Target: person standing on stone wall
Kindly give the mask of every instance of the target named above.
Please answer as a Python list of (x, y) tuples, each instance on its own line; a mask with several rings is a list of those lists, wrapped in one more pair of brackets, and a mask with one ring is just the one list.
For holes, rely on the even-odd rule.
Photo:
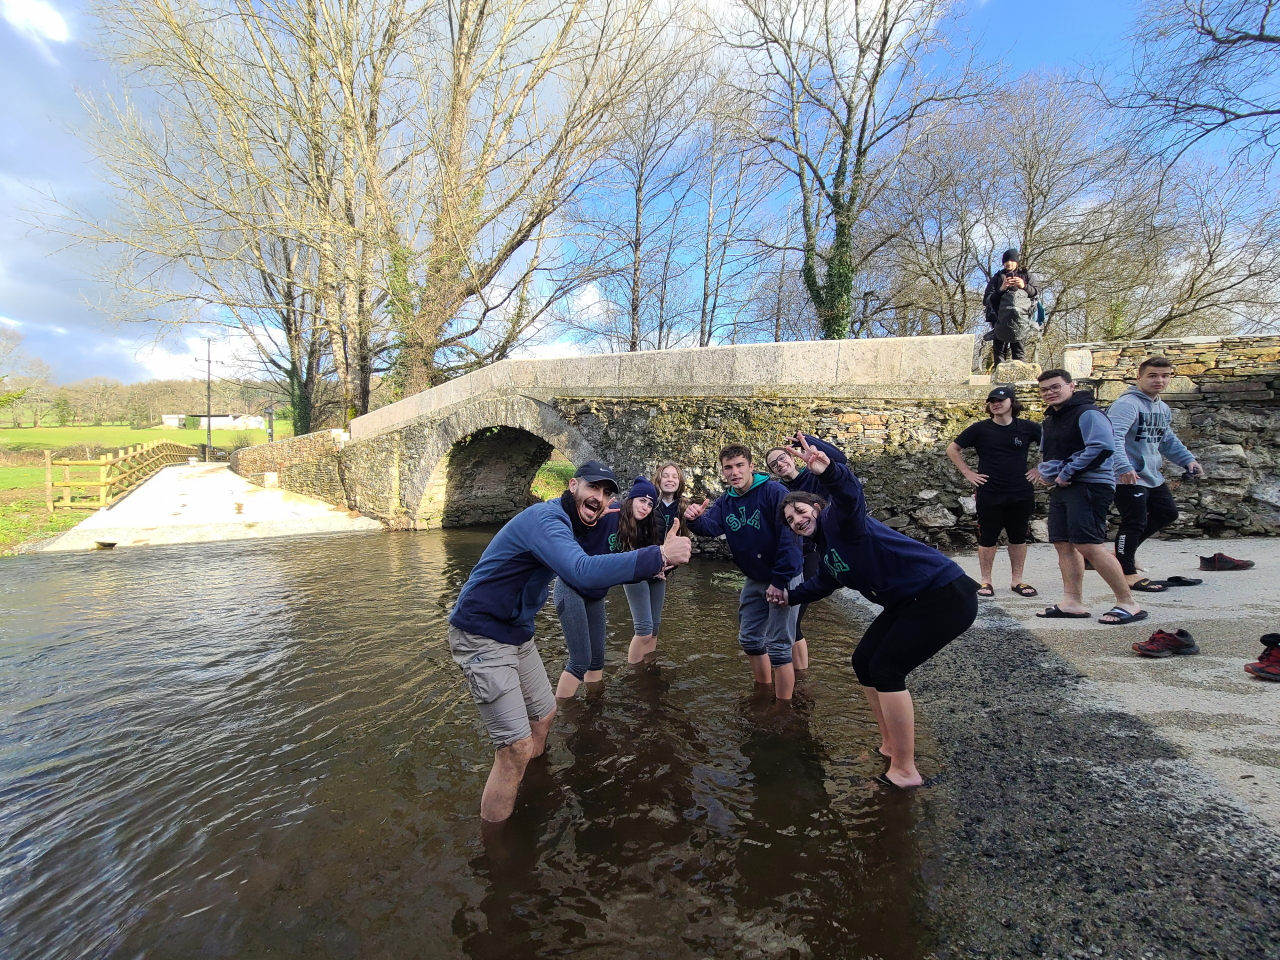
[(786, 588), (799, 584), (803, 566), (800, 542), (784, 524), (778, 508), (788, 491), (766, 474), (755, 472), (752, 452), (744, 446), (731, 443), (719, 453), (722, 477), (729, 490), (713, 503), (690, 504), (683, 514), (690, 530), (702, 536), (713, 537), (724, 535), (735, 563), (746, 577), (739, 603), (739, 644), (749, 659), (756, 684), (773, 685), (776, 699), (789, 702), (794, 695), (795, 675), (792, 652), (795, 635), (796, 612), (779, 605)]
[(1148, 618), (1136, 602), (1117, 558), (1105, 546), (1108, 542), (1106, 516), (1115, 493), (1115, 477), (1112, 465), (1115, 441), (1110, 421), (1097, 407), (1091, 392), (1077, 391), (1069, 371), (1054, 368), (1039, 375), (1039, 392), (1046, 405), (1040, 445), (1042, 462), (1028, 471), (1027, 480), (1052, 488), (1048, 518), (1049, 538), (1057, 551), (1064, 589), (1063, 600), (1036, 615), (1042, 618), (1089, 618), (1091, 614), (1083, 601), (1084, 562), (1088, 560), (1115, 594), (1115, 605), (1098, 619), (1103, 624), (1124, 625)]
[(514, 810), (517, 793), (529, 761), (543, 754), (556, 707), (547, 673), (533, 640), (535, 616), (547, 599), (552, 578), (558, 576), (578, 591), (600, 589), (655, 576), (667, 567), (689, 562), (692, 544), (673, 527), (662, 544), (627, 553), (590, 557), (574, 537), (575, 520), (590, 526), (604, 516), (618, 485), (612, 471), (593, 460), (579, 469), (569, 485), (569, 497), (529, 506), (506, 524), (490, 542), (463, 587), (449, 617), (448, 643), (453, 657), (462, 670), (496, 751), (481, 799), (481, 819), (491, 822), (505, 821)]
[[(802, 464), (798, 468), (792, 449), (785, 447), (775, 447), (765, 453), (765, 463), (771, 474), (791, 492), (799, 490), (817, 494), (822, 488), (817, 477)], [(802, 624), (809, 605), (805, 603), (799, 607), (796, 628), (796, 639), (793, 648), (793, 662), (796, 670), (805, 670), (808, 666), (807, 642), (803, 633)], [(803, 540), (803, 580), (808, 580), (817, 574), (819, 559), (815, 543), (810, 540)], [(833, 463), (847, 464), (847, 456), (836, 447), (812, 435), (804, 434), (805, 439), (811, 448), (822, 450)]]
[(987, 322), (992, 325), (994, 360), (997, 365), (1008, 356), (1015, 360), (1023, 360), (1025, 355), (1024, 342), (1037, 335), (1038, 329), (1035, 319), (1039, 291), (1032, 282), (1027, 270), (1020, 265), (1020, 251), (1009, 248), (1002, 256), (1002, 269), (993, 274), (983, 294), (984, 313)]
[[(1001, 531), (1006, 532), (1012, 576), (1012, 591), (1024, 597), (1036, 597), (1037, 590), (1023, 581), (1030, 519), (1035, 509), (1035, 491), (1027, 476), (1027, 457), (1031, 445), (1040, 443), (1040, 425), (1019, 417), (1022, 407), (1013, 387), (1002, 386), (990, 391), (986, 404), (989, 419), (971, 424), (946, 449), (947, 456), (974, 488), (979, 532), (980, 597), (994, 597), (993, 567)], [(974, 470), (964, 461), (962, 450), (976, 448), (979, 469)]]
[(1115, 503), (1121, 520), (1113, 549), (1131, 589), (1144, 592), (1165, 592), (1167, 583), (1153, 581), (1137, 571), (1136, 552), (1144, 541), (1177, 519), (1179, 511), (1162, 473), (1163, 460), (1166, 456), (1193, 477), (1203, 475), (1203, 468), (1172, 430), (1172, 411), (1159, 395), (1168, 387), (1173, 373), (1173, 364), (1167, 357), (1154, 356), (1139, 364), (1137, 382), (1111, 404), (1107, 412), (1114, 433), (1115, 451), (1113, 461), (1116, 477)]

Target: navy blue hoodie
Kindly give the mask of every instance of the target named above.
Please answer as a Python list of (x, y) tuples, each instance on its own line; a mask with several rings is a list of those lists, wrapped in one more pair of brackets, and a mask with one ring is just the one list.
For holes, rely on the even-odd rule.
[(505, 644), (519, 645), (533, 638), (535, 615), (547, 599), (551, 580), (558, 575), (581, 594), (619, 584), (651, 578), (662, 570), (661, 549), (655, 546), (616, 555), (589, 556), (575, 538), (571, 519), (559, 499), (529, 506), (504, 526), (489, 544), (461, 591), (450, 616), (450, 624), (466, 632), (475, 633)]
[[(591, 527), (581, 521), (572, 493), (566, 490), (560, 498), (561, 506), (570, 518), (573, 528), (575, 538), (588, 556), (603, 556), (616, 552), (616, 541), (619, 513), (615, 512), (606, 513)], [(592, 600), (603, 599), (611, 588), (585, 589), (578, 591), (585, 599)]]
[(781, 521), (779, 507), (787, 492), (786, 487), (762, 474), (755, 474), (753, 485), (741, 496), (732, 488), (718, 499), (697, 519), (688, 523), (689, 528), (699, 535), (713, 537), (725, 535), (735, 563), (750, 580), (767, 582), (780, 589), (786, 588), (802, 568), (802, 555), (799, 540)]
[[(818, 475), (812, 473), (806, 467), (801, 466), (796, 477), (790, 480), (779, 480), (790, 492), (801, 491), (826, 496)], [(805, 438), (811, 447), (818, 448), (827, 454), (833, 464), (847, 464), (847, 456), (840, 450), (831, 444), (811, 435), (805, 434)]]
[(817, 575), (789, 591), (789, 604), (794, 605), (816, 601), (830, 595), (841, 586), (852, 588), (874, 603), (887, 607), (912, 599), (930, 590), (944, 586), (965, 575), (961, 568), (934, 548), (906, 536), (868, 516), (861, 483), (846, 465), (834, 464), (818, 476), (829, 504), (820, 515), (816, 539), (822, 559)]

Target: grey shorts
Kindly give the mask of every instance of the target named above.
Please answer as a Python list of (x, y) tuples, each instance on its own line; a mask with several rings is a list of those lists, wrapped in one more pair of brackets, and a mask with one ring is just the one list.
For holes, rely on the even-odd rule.
[(544, 666), (532, 639), (518, 646), (500, 643), (484, 636), (468, 633), (449, 625), (448, 640), (452, 655), (466, 678), (477, 707), (495, 747), (503, 748), (532, 735), (530, 723), (546, 717), (555, 707), (555, 698)]
[[(798, 608), (793, 606), (780, 606), (770, 603), (766, 598), (767, 582), (748, 579), (740, 594), (739, 617), (740, 626), (739, 645), (750, 656), (768, 655), (773, 667), (792, 663), (792, 646), (795, 640)], [(797, 575), (788, 586), (793, 587), (799, 584), (801, 577)]]

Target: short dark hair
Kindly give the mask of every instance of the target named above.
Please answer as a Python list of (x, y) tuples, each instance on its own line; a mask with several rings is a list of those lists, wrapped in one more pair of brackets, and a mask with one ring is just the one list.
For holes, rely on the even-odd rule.
[(723, 464), (724, 460), (736, 458), (740, 456), (745, 458), (749, 464), (754, 464), (752, 452), (746, 446), (739, 444), (730, 444), (725, 446), (720, 450), (718, 458), (719, 462)]
[(1139, 377), (1147, 368), (1166, 369), (1173, 370), (1174, 366), (1173, 362), (1163, 355), (1156, 355), (1146, 359), (1139, 364), (1138, 371)]
[[(1023, 411), (1023, 405), (1017, 397), (1011, 397), (1011, 413), (1014, 418), (1018, 417)], [(999, 400), (989, 400), (985, 403), (989, 418), (993, 416), (990, 410), (991, 403), (1002, 402)]]
[(1037, 377), (1037, 382), (1043, 383), (1048, 380), (1056, 378), (1060, 378), (1069, 383), (1074, 382), (1072, 376), (1067, 370), (1059, 368), (1055, 368), (1045, 371)]
[(785, 509), (789, 506), (794, 506), (801, 503), (816, 507), (820, 511), (827, 506), (827, 500), (816, 494), (806, 491), (793, 491), (785, 496), (779, 506), (779, 519), (785, 524)]

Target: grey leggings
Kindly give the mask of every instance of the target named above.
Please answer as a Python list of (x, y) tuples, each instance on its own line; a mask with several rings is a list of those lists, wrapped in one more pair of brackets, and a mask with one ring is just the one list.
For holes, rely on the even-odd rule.
[(647, 636), (656, 635), (660, 627), (661, 613), (665, 598), (666, 582), (663, 578), (636, 583), (624, 584), (624, 590), (627, 598), (634, 624), (634, 635), (639, 636)]
[(568, 652), (568, 661), (565, 670), (581, 682), (586, 672), (603, 670), (605, 662), (606, 621), (605, 599), (586, 599), (561, 579), (557, 579), (555, 586), (555, 607), (560, 620)]

